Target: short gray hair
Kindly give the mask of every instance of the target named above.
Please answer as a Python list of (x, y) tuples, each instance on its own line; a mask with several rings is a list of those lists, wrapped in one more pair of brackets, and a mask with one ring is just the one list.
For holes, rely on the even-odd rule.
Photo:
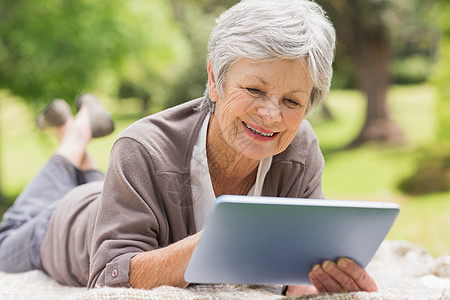
[[(313, 83), (313, 87), (307, 111), (324, 100), (329, 90), (333, 71), (332, 67), (336, 37), (334, 28), (321, 7), (313, 1), (303, 0), (243, 0), (226, 11), (218, 18), (209, 38), (207, 62), (209, 60), (219, 95), (223, 95), (223, 87), (229, 68), (240, 59), (247, 59), (255, 61), (271, 61), (285, 59), (297, 59), (305, 61), (308, 73)], [(203, 101), (197, 109), (205, 109), (214, 112), (215, 103), (211, 101), (207, 84)]]

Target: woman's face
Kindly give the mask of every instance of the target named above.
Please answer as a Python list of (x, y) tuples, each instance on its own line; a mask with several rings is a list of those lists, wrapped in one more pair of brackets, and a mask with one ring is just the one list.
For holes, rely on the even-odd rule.
[(308, 105), (312, 88), (312, 83), (301, 61), (295, 60), (284, 60), (265, 62), (257, 62), (246, 60), (241, 60), (230, 66), (223, 88), (223, 96), (219, 96), (211, 70), (208, 65), (209, 83), (209, 93), (212, 101), (216, 102), (216, 109), (211, 118), (208, 135), (211, 142), (230, 147), (226, 151), (233, 151), (249, 158), (257, 160), (277, 154), (285, 150), (295, 137)]

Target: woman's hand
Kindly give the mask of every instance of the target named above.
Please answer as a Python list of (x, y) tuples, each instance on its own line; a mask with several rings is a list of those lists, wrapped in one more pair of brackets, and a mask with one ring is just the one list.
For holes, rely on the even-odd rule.
[(314, 286), (288, 286), (287, 295), (290, 296), (301, 294), (324, 293), (332, 293), (355, 292), (360, 291), (373, 292), (377, 292), (377, 286), (374, 280), (364, 269), (351, 259), (345, 258), (340, 258), (336, 263), (332, 261), (327, 260), (320, 264), (315, 265), (309, 274), (309, 278)]

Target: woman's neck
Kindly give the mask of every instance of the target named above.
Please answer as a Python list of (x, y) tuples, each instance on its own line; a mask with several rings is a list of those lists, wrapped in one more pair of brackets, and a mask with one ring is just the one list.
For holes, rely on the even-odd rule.
[(217, 138), (213, 141), (209, 140), (206, 144), (206, 148), (209, 172), (216, 197), (225, 194), (231, 194), (246, 195), (254, 184), (256, 179), (257, 172), (259, 164), (259, 160), (253, 160), (235, 151), (229, 147), (224, 140)]

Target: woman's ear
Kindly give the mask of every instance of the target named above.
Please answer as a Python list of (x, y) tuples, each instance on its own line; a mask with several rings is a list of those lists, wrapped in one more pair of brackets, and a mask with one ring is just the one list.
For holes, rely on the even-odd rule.
[(211, 60), (209, 60), (208, 63), (207, 67), (208, 77), (208, 90), (209, 96), (212, 102), (217, 102), (217, 101), (219, 98), (216, 83), (211, 67)]

